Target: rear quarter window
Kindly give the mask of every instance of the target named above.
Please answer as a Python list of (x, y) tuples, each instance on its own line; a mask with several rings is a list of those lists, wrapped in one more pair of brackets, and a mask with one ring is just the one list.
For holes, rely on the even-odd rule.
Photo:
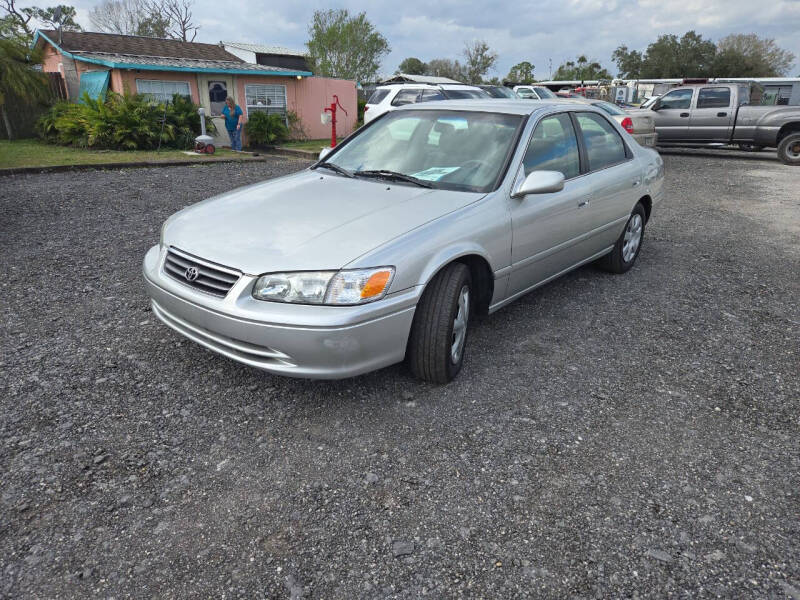
[(367, 104), (372, 104), (370, 105), (378, 104), (388, 95), (390, 90), (386, 89), (376, 89), (367, 101)]

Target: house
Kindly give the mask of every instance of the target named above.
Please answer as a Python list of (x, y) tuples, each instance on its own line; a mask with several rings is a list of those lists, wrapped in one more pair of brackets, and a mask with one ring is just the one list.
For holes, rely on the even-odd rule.
[(304, 54), (282, 48), (232, 43), (211, 44), (105, 33), (40, 30), (36, 32), (33, 43), (44, 51), (43, 71), (60, 73), (64, 79), (69, 100), (78, 100), (84, 91), (95, 97), (106, 91), (148, 94), (159, 100), (170, 100), (175, 92), (187, 96), (213, 117), (218, 130), (217, 145), (229, 145), (221, 113), (226, 96), (232, 96), (245, 112), (245, 118), (257, 111), (287, 115), (288, 110), (296, 113), (306, 136), (312, 139), (330, 137), (330, 125), (322, 123), (320, 116), (336, 95), (348, 114), (337, 113), (337, 131), (348, 135), (355, 127), (357, 116), (355, 81), (317, 77), (309, 70)]

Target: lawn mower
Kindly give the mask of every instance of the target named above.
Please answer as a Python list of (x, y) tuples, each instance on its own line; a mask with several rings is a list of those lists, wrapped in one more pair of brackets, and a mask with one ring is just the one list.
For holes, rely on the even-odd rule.
[(213, 143), (213, 138), (206, 133), (205, 113), (204, 108), (200, 107), (198, 111), (200, 118), (201, 134), (195, 138), (195, 152), (203, 154), (214, 154), (215, 150), (215, 147)]

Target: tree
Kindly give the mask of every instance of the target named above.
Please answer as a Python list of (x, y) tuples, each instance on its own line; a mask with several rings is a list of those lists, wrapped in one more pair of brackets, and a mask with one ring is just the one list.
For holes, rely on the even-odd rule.
[(612, 79), (611, 75), (598, 61), (590, 61), (585, 55), (581, 55), (574, 61), (567, 61), (559, 66), (553, 77), (554, 80), (580, 80), (578, 81), (601, 79)]
[(306, 44), (316, 72), (323, 76), (365, 81), (375, 80), (380, 65), (381, 57), (390, 51), (390, 47), (383, 35), (376, 31), (363, 12), (352, 17), (347, 9), (315, 10), (309, 29), (310, 38)]
[(511, 82), (528, 84), (534, 82), (534, 65), (526, 60), (511, 67), (506, 79)]
[(427, 65), (419, 59), (414, 57), (410, 57), (403, 60), (398, 67), (397, 74), (401, 73), (415, 75), (422, 75), (426, 73)]
[(702, 36), (693, 31), (689, 31), (680, 38), (674, 35), (662, 35), (653, 43), (649, 45), (643, 57), (640, 77), (645, 78), (664, 78), (707, 77), (712, 76), (716, 47), (714, 43), (709, 40), (704, 40)]
[[(778, 47), (774, 39), (768, 38), (761, 38), (754, 34), (731, 34), (719, 40), (717, 44), (717, 58), (719, 62), (715, 65), (714, 76), (737, 77), (749, 77), (753, 76), (766, 77), (786, 76), (796, 56), (791, 52)], [(743, 69), (738, 70), (734, 69), (735, 74), (719, 74), (717, 67), (726, 61), (732, 63), (737, 57), (741, 60)]]
[(642, 67), (643, 58), (642, 53), (636, 50), (628, 50), (627, 45), (621, 45), (613, 52), (612, 57), (618, 68), (618, 74), (619, 78), (634, 79), (640, 78)]
[(465, 59), (465, 64), (464, 66), (467, 82), (473, 84), (478, 84), (482, 83), (484, 75), (495, 66), (498, 56), (496, 52), (492, 51), (486, 42), (482, 40), (475, 40), (466, 44), (462, 53)]
[(193, 0), (105, 0), (90, 11), (90, 21), (99, 30), (118, 34), (177, 39), (183, 41), (194, 41), (199, 26), (194, 23), (192, 12)]
[[(82, 27), (75, 21), (76, 15), (76, 10), (74, 7), (65, 5), (57, 5), (59, 6), (43, 8), (33, 7), (22, 10), (29, 11), (34, 20), (49, 28), (56, 29), (60, 26), (65, 31), (82, 31)], [(57, 10), (60, 10), (60, 17), (56, 20), (55, 15)]]
[(29, 51), (27, 46), (10, 39), (0, 39), (0, 109), (9, 140), (14, 139), (14, 131), (6, 110), (6, 102), (12, 97), (18, 102), (29, 104), (36, 102), (48, 100), (48, 86), (44, 75), (39, 71), (35, 70), (33, 66), (41, 63), (42, 56), (40, 51)]
[(457, 81), (463, 81), (467, 79), (464, 67), (458, 60), (453, 60), (445, 58), (437, 58), (430, 60), (427, 64), (426, 75), (450, 78)]

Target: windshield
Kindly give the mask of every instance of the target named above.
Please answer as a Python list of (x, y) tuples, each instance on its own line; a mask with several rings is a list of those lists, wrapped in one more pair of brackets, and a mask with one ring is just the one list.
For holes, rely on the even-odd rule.
[(617, 106), (611, 103), (602, 101), (593, 103), (593, 105), (601, 109), (608, 114), (613, 115), (626, 115), (627, 113), (623, 110)]
[(546, 99), (557, 98), (556, 94), (547, 88), (539, 86), (535, 86), (534, 89), (538, 95), (540, 99)]
[(480, 192), (487, 192), (494, 188), (508, 157), (513, 149), (516, 133), (523, 120), (523, 116), (472, 111), (431, 110), (402, 110), (388, 113), (344, 145), (319, 165), (332, 164), (358, 176), (359, 171), (377, 171), (398, 173), (429, 183), (432, 188)]
[(442, 89), (444, 95), (449, 99), (468, 99), (487, 98), (488, 94), (484, 91), (479, 89), (474, 90), (452, 89)]
[(519, 97), (526, 99), (535, 98), (535, 96), (531, 89), (527, 88), (520, 88), (516, 90), (516, 92)]
[(510, 98), (514, 99), (519, 98), (514, 91), (506, 87), (502, 86), (494, 86), (492, 87), (483, 88), (489, 95), (495, 98)]

